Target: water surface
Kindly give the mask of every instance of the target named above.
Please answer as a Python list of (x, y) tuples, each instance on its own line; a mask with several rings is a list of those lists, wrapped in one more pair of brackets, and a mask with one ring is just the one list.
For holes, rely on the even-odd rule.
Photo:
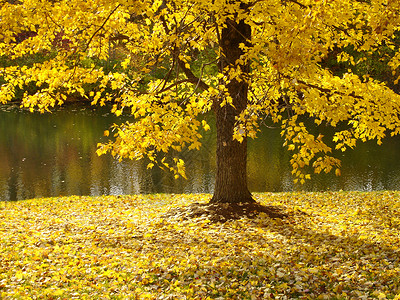
[[(0, 200), (16, 200), (29, 198), (71, 195), (88, 195), (150, 193), (212, 193), (214, 185), (215, 165), (215, 131), (208, 132), (203, 139), (204, 147), (199, 151), (188, 151), (183, 154), (186, 160), (188, 180), (181, 179), (175, 180), (171, 174), (156, 168), (148, 170), (146, 161), (127, 161), (119, 162), (108, 155), (98, 157), (95, 152), (97, 143), (105, 141), (103, 133), (112, 123), (119, 123), (124, 120), (111, 115), (108, 108), (95, 109), (74, 104), (49, 114), (31, 113), (8, 106), (1, 109), (0, 114)], [(343, 161), (342, 176), (326, 175), (314, 175), (313, 180), (302, 186), (293, 184), (289, 162), (289, 153), (283, 149), (279, 129), (264, 128), (257, 139), (249, 142), (248, 167), (250, 189), (255, 192), (306, 190), (316, 191), (325, 190), (395, 190), (400, 188), (400, 141), (398, 137), (385, 140), (383, 146), (377, 146), (375, 142), (362, 143), (354, 150), (348, 152), (340, 157)]]

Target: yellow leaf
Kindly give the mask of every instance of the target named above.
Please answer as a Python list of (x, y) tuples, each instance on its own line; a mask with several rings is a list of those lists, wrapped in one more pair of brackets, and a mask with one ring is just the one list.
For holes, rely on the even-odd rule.
[(64, 290), (60, 289), (55, 290), (52, 294), (52, 295), (56, 296), (60, 296), (64, 294)]
[(22, 280), (24, 277), (24, 275), (22, 271), (18, 270), (15, 275), (15, 278), (19, 280)]

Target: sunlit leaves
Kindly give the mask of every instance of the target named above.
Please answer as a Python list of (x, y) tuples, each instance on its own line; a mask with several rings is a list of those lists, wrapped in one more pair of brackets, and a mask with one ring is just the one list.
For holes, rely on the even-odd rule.
[(263, 214), (252, 220), (246, 219), (213, 224), (206, 218), (182, 220), (179, 216), (164, 218), (165, 212), (178, 206), (207, 201), (210, 195), (163, 195), (54, 198), (2, 203), (0, 209), (0, 294), (2, 299), (35, 298), (73, 298), (158, 299), (162, 297), (197, 299), (237, 299), (316, 298), (397, 299), (400, 295), (400, 219), (399, 192), (352, 193), (344, 192), (257, 194), (257, 199), (264, 204), (278, 206), (289, 215), (283, 219), (271, 219)]
[[(209, 129), (208, 124), (200, 124), (201, 115), (219, 107), (232, 104), (239, 91), (228, 91), (227, 86), (232, 82), (246, 82), (249, 86), (247, 107), (238, 112), (232, 138), (242, 142), (246, 137), (255, 138), (259, 127), (266, 119), (282, 127), (290, 151), (294, 151), (292, 162), (293, 172), (301, 182), (310, 177), (301, 168), (311, 166), (318, 172), (338, 169), (340, 161), (326, 154), (331, 151), (326, 145), (333, 141), (335, 148), (343, 151), (356, 145), (357, 141), (376, 139), (378, 143), (389, 133), (393, 135), (400, 133), (400, 96), (368, 74), (361, 78), (349, 70), (336, 77), (323, 63), (330, 54), (339, 63), (347, 62), (352, 67), (362, 63), (344, 50), (349, 47), (360, 53), (371, 55), (378, 52), (380, 46), (388, 47), (394, 53), (388, 62), (394, 76), (399, 76), (400, 55), (394, 37), (399, 31), (400, 6), (397, 1), (378, 0), (364, 1), (339, 0), (325, 1), (221, 1), (186, 0), (168, 1), (133, 0), (47, 1), (6, 1), (0, 8), (0, 55), (10, 60), (0, 71), (0, 76), (4, 82), (0, 88), (0, 102), (5, 103), (15, 98), (17, 89), (24, 90), (27, 85), (35, 85), (37, 90), (23, 94), (22, 106), (42, 111), (65, 102), (71, 97), (88, 100), (94, 105), (115, 104), (112, 111), (118, 116), (129, 112), (134, 118), (132, 122), (114, 127), (114, 140), (99, 147), (99, 153), (110, 152), (117, 157), (136, 159), (144, 157), (161, 164), (166, 152), (200, 148), (200, 131)], [(220, 33), (229, 19), (244, 22), (252, 27), (251, 40), (239, 43), (238, 49), (230, 49), (243, 54), (235, 61), (224, 67)], [(295, 116), (313, 119), (316, 123), (340, 128), (331, 142), (318, 135), (314, 136), (306, 125), (292, 124)], [(176, 160), (163, 165), (182, 175), (183, 168), (178, 168), (179, 157), (175, 155)], [(41, 59), (35, 63), (21, 63), (36, 54)]]

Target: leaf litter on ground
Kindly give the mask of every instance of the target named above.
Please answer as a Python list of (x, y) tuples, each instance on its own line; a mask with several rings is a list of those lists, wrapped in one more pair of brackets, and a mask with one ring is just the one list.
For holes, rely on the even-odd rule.
[(254, 195), (259, 203), (276, 208), (285, 214), (285, 218), (271, 218), (267, 213), (221, 222), (211, 222), (207, 215), (201, 214), (197, 218), (171, 213), (182, 208), (206, 203), (211, 196), (206, 194), (109, 196), (95, 197), (74, 196), (0, 203), (0, 298), (5, 299), (387, 299), (400, 299), (400, 192), (382, 192), (269, 193)]

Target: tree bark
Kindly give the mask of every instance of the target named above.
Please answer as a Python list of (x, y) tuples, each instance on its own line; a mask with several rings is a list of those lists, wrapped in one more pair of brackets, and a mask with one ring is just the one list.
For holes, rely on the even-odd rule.
[(232, 99), (232, 105), (228, 103), (221, 107), (223, 98), (215, 101), (214, 106), (216, 117), (217, 139), (217, 151), (216, 155), (217, 161), (216, 180), (214, 194), (211, 203), (240, 203), (253, 202), (252, 196), (248, 189), (247, 182), (247, 141), (245, 136), (242, 143), (232, 139), (237, 116), (247, 107), (248, 88), (247, 77), (250, 68), (248, 63), (238, 65), (237, 61), (243, 53), (239, 46), (242, 43), (246, 45), (250, 44), (251, 34), (251, 27), (243, 21), (236, 21), (229, 19), (225, 22), (227, 26), (222, 29), (220, 37), (220, 45), (222, 49), (222, 57), (220, 63), (220, 72), (227, 74), (229, 69), (240, 67), (244, 80), (240, 80), (232, 79), (226, 86), (229, 94)]

